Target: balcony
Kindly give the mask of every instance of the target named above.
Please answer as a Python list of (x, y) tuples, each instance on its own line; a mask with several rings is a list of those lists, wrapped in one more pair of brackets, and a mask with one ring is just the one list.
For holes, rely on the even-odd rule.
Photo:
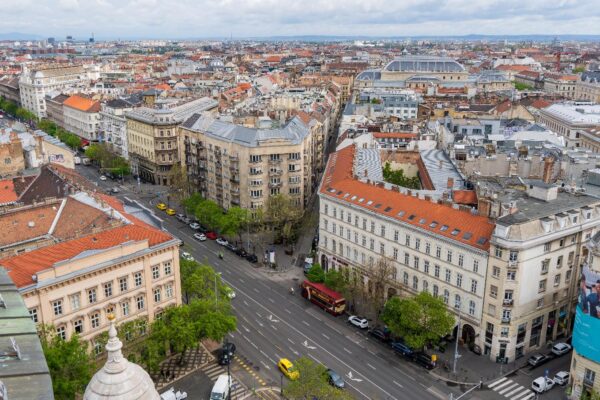
[(239, 176), (231, 176), (230, 179), (231, 182), (235, 183), (239, 183), (240, 181)]
[(280, 188), (282, 184), (280, 183), (282, 182), (270, 182), (269, 184), (269, 188)]
[(504, 299), (503, 302), (503, 306), (513, 306), (513, 299)]
[(269, 175), (274, 176), (278, 176), (282, 174), (283, 172), (282, 170), (278, 169), (276, 170), (269, 170)]
[(501, 323), (504, 324), (510, 324), (511, 320), (511, 318), (509, 317), (505, 317), (501, 319)]
[(283, 161), (280, 158), (278, 159), (269, 159), (268, 162), (270, 164), (279, 164)]
[(518, 262), (517, 260), (509, 260), (508, 263), (508, 268), (515, 269), (513, 268), (517, 268)]

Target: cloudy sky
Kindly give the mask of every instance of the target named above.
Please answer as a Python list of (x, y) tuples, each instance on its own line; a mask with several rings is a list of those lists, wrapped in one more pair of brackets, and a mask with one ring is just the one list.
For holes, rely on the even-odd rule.
[(600, 17), (597, 1), (589, 0), (325, 0), (0, 0), (0, 33), (17, 32), (62, 38), (69, 34), (79, 38), (88, 37), (93, 31), (97, 38), (139, 37), (156, 38), (224, 37), (272, 36), (277, 35), (360, 35), (383, 36), (493, 34), (600, 34)]

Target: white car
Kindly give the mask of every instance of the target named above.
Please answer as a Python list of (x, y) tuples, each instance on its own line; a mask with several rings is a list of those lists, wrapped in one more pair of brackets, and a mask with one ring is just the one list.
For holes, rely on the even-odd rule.
[(554, 378), (554, 382), (559, 385), (562, 386), (566, 385), (569, 381), (570, 374), (566, 371), (561, 371), (556, 373)]
[(192, 236), (197, 240), (201, 241), (205, 241), (206, 240), (206, 236), (202, 233), (196, 233)]
[(550, 378), (546, 377), (541, 377), (537, 378), (533, 381), (531, 386), (533, 391), (537, 393), (543, 393), (552, 389), (555, 384), (554, 380)]
[(367, 319), (363, 317), (355, 316), (351, 316), (348, 318), (348, 322), (353, 325), (362, 329), (367, 329), (369, 325)]
[(224, 292), (225, 291), (226, 295), (229, 299), (233, 299), (237, 296), (236, 295), (233, 289), (227, 286), (226, 285)]
[(99, 179), (102, 181), (106, 181), (107, 179), (107, 177), (103, 175), (101, 175)]
[(226, 246), (228, 245), (228, 241), (225, 239), (220, 237), (216, 239), (216, 241), (219, 245)]
[(184, 252), (181, 253), (181, 258), (188, 261), (195, 261), (194, 257), (189, 253), (184, 251)]
[(559, 342), (559, 343), (554, 344), (552, 348), (551, 352), (557, 356), (559, 356), (564, 355), (570, 351), (572, 347), (568, 344), (563, 342)]
[(189, 227), (194, 230), (196, 230), (200, 229), (201, 225), (195, 222), (193, 222), (189, 224)]

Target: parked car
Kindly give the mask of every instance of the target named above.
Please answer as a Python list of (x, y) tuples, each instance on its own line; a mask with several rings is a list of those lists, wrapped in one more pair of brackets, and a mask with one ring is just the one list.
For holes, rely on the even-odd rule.
[(192, 222), (190, 218), (186, 217), (185, 217), (181, 220), (184, 224), (188, 225)]
[(538, 377), (532, 382), (531, 386), (532, 390), (536, 392), (537, 393), (543, 393), (552, 389), (555, 384), (554, 380), (548, 377)]
[(112, 194), (116, 194), (120, 192), (120, 190), (116, 187), (114, 187), (110, 189), (110, 191)]
[(380, 341), (384, 343), (388, 342), (390, 338), (388, 333), (386, 333), (384, 329), (376, 327), (370, 330), (369, 329), (369, 334)]
[(369, 325), (367, 319), (363, 317), (355, 316), (353, 315), (348, 318), (348, 322), (353, 325), (362, 329), (367, 329)]
[(569, 381), (570, 376), (569, 372), (565, 371), (560, 371), (555, 374), (554, 380), (555, 383), (561, 386), (562, 386), (566, 385)]
[(258, 259), (256, 255), (254, 254), (250, 254), (245, 257), (247, 261), (249, 261), (251, 263), (257, 263), (258, 261)]
[(217, 234), (215, 232), (209, 231), (205, 233), (205, 234), (207, 238), (208, 239), (212, 240), (216, 240), (217, 238)]
[(418, 353), (414, 354), (414, 361), (419, 365), (429, 370), (435, 368), (435, 364), (432, 360), (431, 356), (425, 353)]
[(410, 347), (405, 344), (401, 342), (393, 342), (391, 346), (394, 351), (395, 352), (399, 355), (406, 357), (411, 357), (414, 353), (414, 352)]
[(234, 244), (230, 243), (228, 243), (225, 247), (229, 250), (235, 253), (238, 249)]
[(166, 214), (170, 216), (172, 216), (176, 214), (176, 211), (173, 209), (169, 208), (166, 210)]
[(200, 228), (200, 224), (193, 222), (189, 224), (189, 227), (194, 230), (198, 230)]
[(226, 295), (229, 299), (234, 299), (236, 296), (235, 291), (231, 288), (227, 286), (225, 286), (224, 289), (224, 291)]
[(236, 249), (235, 254), (239, 256), (244, 258), (248, 256), (248, 253), (241, 247)]
[(278, 363), (278, 367), (284, 375), (290, 379), (290, 380), (294, 380), (298, 379), (299, 375), (299, 373), (297, 369), (295, 369), (294, 365), (286, 358), (281, 358)]
[(228, 245), (228, 241), (225, 239), (221, 237), (220, 237), (216, 239), (216, 243), (222, 246), (226, 246)]
[(329, 383), (333, 386), (337, 388), (341, 389), (345, 387), (345, 383), (343, 378), (335, 371), (331, 369), (327, 369), (328, 379)]
[(183, 220), (185, 217), (185, 215), (180, 213), (181, 214), (177, 214), (176, 216), (177, 220), (182, 221), (183, 221)]
[(155, 206), (160, 210), (165, 210), (167, 209), (167, 205), (161, 202), (162, 203), (159, 203)]
[(224, 344), (223, 345), (219, 352), (219, 364), (222, 365), (226, 365), (230, 364), (231, 360), (232, 360), (236, 350), (236, 347), (234, 343), (228, 342)]
[(543, 363), (548, 361), (548, 357), (545, 355), (538, 353), (537, 353), (533, 355), (528, 359), (528, 364), (534, 367), (543, 364)]
[(200, 233), (196, 233), (192, 236), (197, 240), (200, 241), (204, 241), (206, 240), (206, 236), (204, 234)]
[(195, 261), (194, 257), (189, 253), (184, 251), (184, 252), (181, 253), (181, 258), (188, 261)]
[(103, 175), (101, 175), (99, 179), (102, 181), (106, 181), (107, 179), (107, 177)]
[(553, 345), (551, 352), (557, 356), (559, 356), (563, 355), (567, 353), (572, 349), (571, 345), (568, 344), (563, 342), (560, 342)]

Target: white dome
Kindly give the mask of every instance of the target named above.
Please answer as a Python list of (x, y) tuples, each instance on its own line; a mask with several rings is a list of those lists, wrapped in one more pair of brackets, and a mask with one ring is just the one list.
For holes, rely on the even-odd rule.
[(136, 399), (160, 400), (160, 397), (149, 374), (138, 365), (130, 362), (121, 353), (122, 343), (117, 336), (117, 332), (114, 323), (114, 315), (110, 317), (109, 339), (106, 345), (107, 354), (107, 360), (103, 368), (96, 373), (88, 384), (84, 396), (84, 400), (138, 400)]

